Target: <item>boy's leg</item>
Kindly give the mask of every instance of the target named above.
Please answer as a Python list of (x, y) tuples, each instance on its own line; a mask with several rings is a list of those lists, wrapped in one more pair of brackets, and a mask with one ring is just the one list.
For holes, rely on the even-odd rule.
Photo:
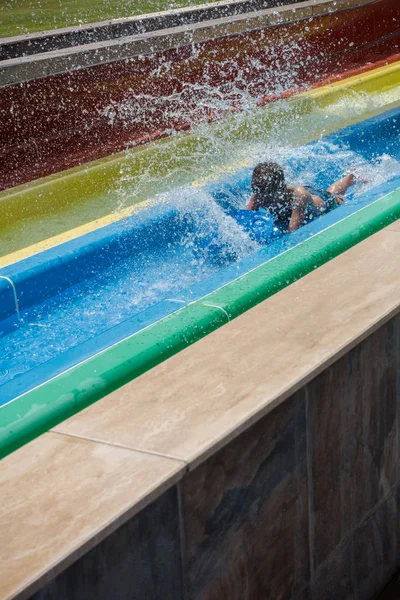
[(357, 180), (356, 176), (352, 174), (348, 174), (342, 179), (337, 181), (326, 189), (326, 190), (336, 196), (341, 196), (345, 194), (348, 188), (355, 184), (356, 180)]

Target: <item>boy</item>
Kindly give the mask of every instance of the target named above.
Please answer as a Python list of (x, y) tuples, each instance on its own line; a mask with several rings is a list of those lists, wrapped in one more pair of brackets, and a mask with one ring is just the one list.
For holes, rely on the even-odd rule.
[(349, 174), (329, 187), (325, 192), (312, 187), (298, 185), (289, 187), (285, 182), (285, 177), (282, 169), (277, 163), (261, 163), (254, 168), (251, 185), (253, 193), (245, 209), (257, 211), (261, 208), (267, 209), (274, 219), (276, 225), (283, 234), (291, 233), (315, 218), (332, 210), (344, 202), (344, 193), (357, 182), (357, 176)]

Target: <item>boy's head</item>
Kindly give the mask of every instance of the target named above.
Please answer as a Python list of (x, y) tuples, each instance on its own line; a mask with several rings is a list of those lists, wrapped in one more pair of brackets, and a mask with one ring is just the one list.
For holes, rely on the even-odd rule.
[(260, 163), (255, 167), (252, 178), (251, 187), (257, 203), (260, 207), (267, 208), (276, 203), (276, 202), (285, 190), (285, 180), (282, 168), (277, 163)]

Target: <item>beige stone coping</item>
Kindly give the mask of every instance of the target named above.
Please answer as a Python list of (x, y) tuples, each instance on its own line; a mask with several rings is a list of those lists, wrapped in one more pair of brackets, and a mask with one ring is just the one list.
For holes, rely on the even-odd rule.
[(5, 60), (0, 63), (0, 86), (4, 86), (89, 67), (183, 46), (245, 32), (297, 21), (369, 4), (377, 0), (310, 0), (300, 3), (256, 11), (213, 20), (140, 34), (59, 50), (23, 57)]
[(3, 460), (0, 471), (0, 599), (27, 598), (33, 592), (179, 480), (187, 470), (194, 468), (265, 415), (400, 311), (400, 220), (391, 226), (361, 243), (187, 349), (73, 417)]
[(388, 227), (387, 230), (392, 231), (400, 232), (400, 220), (397, 220), (397, 221)]
[(38, 589), (142, 509), (164, 490), (170, 487), (181, 477), (184, 466), (181, 462), (112, 446), (52, 433), (47, 433), (2, 461), (0, 471), (0, 600), (28, 598)]
[(384, 230), (361, 243), (223, 327), (92, 406), (56, 427), (55, 431), (143, 451), (156, 452), (185, 462), (192, 469), (279, 404), (358, 343), (375, 328), (400, 310), (400, 235), (393, 229)]

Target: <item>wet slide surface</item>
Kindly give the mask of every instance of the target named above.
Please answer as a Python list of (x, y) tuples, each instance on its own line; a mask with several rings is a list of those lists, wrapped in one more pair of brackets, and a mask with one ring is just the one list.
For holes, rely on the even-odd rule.
[[(378, 61), (397, 58), (400, 37), (398, 0), (370, 0), (363, 6), (317, 16), (311, 20), (302, 19), (272, 27), (266, 25), (258, 30), (254, 18), (249, 25), (250, 29), (238, 34), (222, 31), (214, 38), (192, 44), (171, 48), (167, 38), (158, 52), (135, 54), (128, 60), (100, 61), (86, 68), (53, 72), (52, 63), (43, 57), (38, 63), (28, 58), (4, 68), (4, 84), (0, 89), (0, 119), (3, 130), (1, 149), (0, 188), (5, 189), (121, 151), (127, 148), (172, 135), (240, 111), (245, 112), (260, 101), (294, 94), (333, 76), (348, 77), (356, 69), (372, 66)], [(42, 67), (54, 74), (37, 78), (39, 72), (44, 75)]]
[[(279, 143), (279, 148), (299, 146), (351, 124), (365, 120), (398, 105), (400, 101), (399, 64), (393, 64), (350, 79), (254, 110), (250, 110), (220, 122), (198, 127), (190, 135), (178, 135), (133, 149), (58, 175), (40, 180), (35, 183), (0, 193), (0, 268), (76, 237), (122, 218), (118, 213), (125, 209), (127, 216), (145, 200), (194, 182), (205, 182), (254, 163), (258, 156), (258, 149)], [(102, 223), (93, 223), (100, 218)]]
[[(251, 168), (242, 169), (225, 179), (198, 189), (184, 186), (166, 194), (153, 205), (125, 220), (1, 270), (0, 274), (15, 280), (21, 304), (21, 320), (17, 322), (11, 303), (7, 314), (7, 302), (3, 303), (3, 314), (0, 324), (0, 375), (1, 405), (72, 366), (212, 291), (360, 210), (394, 190), (400, 188), (400, 110), (394, 110), (298, 148), (257, 146), (253, 151), (258, 160), (278, 159), (284, 168), (289, 183), (299, 182), (323, 189), (350, 169), (367, 177), (369, 183), (353, 188), (345, 205), (310, 223), (294, 234), (282, 238), (266, 213), (249, 226), (243, 220), (243, 208), (250, 193)], [(35, 277), (27, 283), (26, 274), (30, 271)]]

